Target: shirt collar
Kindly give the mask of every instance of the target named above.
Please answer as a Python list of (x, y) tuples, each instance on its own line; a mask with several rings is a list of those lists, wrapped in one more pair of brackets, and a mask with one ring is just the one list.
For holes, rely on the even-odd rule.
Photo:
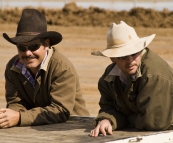
[[(115, 65), (113, 69), (110, 71), (109, 75), (115, 76), (119, 76), (120, 80), (124, 83), (127, 84), (127, 81), (128, 79), (125, 75), (117, 65)], [(137, 70), (136, 74), (135, 74), (131, 76), (132, 80), (136, 80), (137, 78), (141, 76), (140, 66)]]
[(41, 69), (43, 65), (44, 64), (46, 59), (48, 55), (48, 51), (47, 51), (42, 62), (41, 63), (39, 69)]
[(45, 70), (46, 72), (47, 68), (47, 67), (51, 57), (52, 57), (54, 50), (53, 46), (52, 49), (51, 47), (48, 51), (48, 54), (40, 68), (41, 69)]

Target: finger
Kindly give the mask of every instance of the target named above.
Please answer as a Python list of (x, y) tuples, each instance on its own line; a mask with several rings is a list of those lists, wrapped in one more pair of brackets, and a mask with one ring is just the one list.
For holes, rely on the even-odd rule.
[(1, 124), (7, 121), (7, 120), (6, 116), (2, 116), (1, 118), (0, 116), (0, 124)]
[(3, 129), (9, 128), (8, 124), (7, 126), (4, 126)]
[(91, 130), (90, 132), (90, 136), (93, 137), (94, 135), (94, 130)]
[[(3, 113), (0, 114), (0, 121), (1, 121), (1, 119), (3, 119), (6, 116)], [(0, 122), (1, 123), (1, 122)]]
[(100, 127), (100, 130), (103, 135), (106, 136), (106, 134), (105, 127)]
[(9, 128), (9, 124), (8, 123), (4, 125), (3, 126), (2, 128), (4, 128), (2, 129)]
[(91, 130), (89, 136), (92, 136), (93, 130)]
[(96, 125), (98, 126), (94, 129), (94, 135), (96, 138), (99, 134), (100, 130), (100, 125)]
[(2, 113), (6, 112), (6, 109), (5, 108), (0, 108), (0, 112), (4, 112)]
[(112, 126), (108, 126), (107, 133), (110, 135), (112, 135)]
[(0, 119), (4, 118), (6, 116), (5, 113), (6, 112), (0, 112)]
[(8, 120), (6, 116), (5, 117), (0, 119), (1, 128), (3, 124), (4, 126), (6, 122), (7, 124), (8, 122)]
[(95, 129), (93, 130), (91, 130), (90, 135), (92, 137), (97, 137), (99, 135), (95, 135), (96, 133), (95, 134)]
[(8, 127), (8, 122), (4, 122), (0, 124), (0, 126), (1, 128)]

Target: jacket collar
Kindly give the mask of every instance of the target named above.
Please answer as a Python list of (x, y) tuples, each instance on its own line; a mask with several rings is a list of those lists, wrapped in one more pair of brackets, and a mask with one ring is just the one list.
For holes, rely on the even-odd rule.
[[(126, 77), (118, 67), (119, 66), (115, 65), (108, 75), (104, 78), (105, 81), (110, 82), (111, 82), (115, 80), (116, 76), (119, 76), (121, 81), (126, 84), (127, 84), (128, 80)], [(137, 68), (137, 73), (136, 74), (131, 76), (131, 79), (134, 81), (138, 79), (138, 78), (142, 76), (140, 68), (140, 65), (138, 69)], [(117, 68), (118, 71), (116, 71)]]

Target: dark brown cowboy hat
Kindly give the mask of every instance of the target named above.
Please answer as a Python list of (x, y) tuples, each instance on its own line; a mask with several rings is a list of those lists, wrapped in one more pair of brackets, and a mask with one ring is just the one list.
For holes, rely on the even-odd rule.
[(20, 20), (18, 24), (16, 36), (12, 38), (11, 38), (5, 33), (3, 33), (3, 37), (8, 41), (11, 43), (16, 45), (18, 43), (28, 42), (33, 40), (40, 39), (48, 39), (50, 40), (50, 44), (51, 46), (57, 44), (62, 41), (62, 36), (60, 33), (53, 31), (47, 31), (47, 24), (45, 16), (42, 13), (35, 9), (24, 9), (22, 13), (21, 19)]

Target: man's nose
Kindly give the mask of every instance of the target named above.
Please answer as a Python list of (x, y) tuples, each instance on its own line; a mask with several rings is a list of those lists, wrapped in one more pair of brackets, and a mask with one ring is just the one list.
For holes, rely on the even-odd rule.
[(126, 60), (129, 64), (130, 63), (134, 61), (134, 57), (132, 55), (128, 55), (130, 56), (127, 56)]
[(32, 52), (31, 51), (27, 49), (25, 52), (25, 55), (28, 56), (32, 55)]

